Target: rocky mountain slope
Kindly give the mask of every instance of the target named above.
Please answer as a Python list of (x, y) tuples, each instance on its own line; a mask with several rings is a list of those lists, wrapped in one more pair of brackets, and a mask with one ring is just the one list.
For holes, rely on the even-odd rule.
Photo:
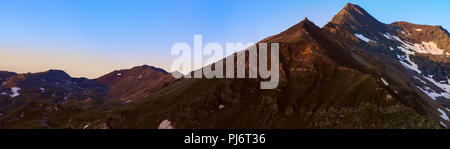
[[(23, 118), (25, 114), (33, 119), (47, 119), (49, 113), (56, 112), (63, 112), (84, 110), (108, 107), (112, 107), (147, 97), (166, 84), (166, 83), (174, 80), (172, 76), (163, 70), (155, 67), (143, 66), (111, 72), (111, 73), (94, 80), (83, 78), (73, 78), (63, 71), (59, 70), (50, 70), (46, 72), (19, 74), (8, 72), (0, 72), (0, 77), (2, 81), (0, 88), (0, 118), (11, 111), (18, 112), (13, 116), (13, 120), (1, 121), (0, 124), (7, 123)], [(37, 120), (33, 120), (40, 125), (42, 124)], [(124, 74), (117, 77), (117, 73)], [(70, 107), (65, 110), (64, 107)]]
[[(108, 89), (106, 98), (115, 101), (136, 101), (132, 103), (114, 106), (87, 106), (83, 103), (56, 104), (49, 101), (35, 102), (5, 111), (0, 118), (0, 128), (77, 128), (81, 129), (114, 128), (292, 128), (446, 128), (450, 123), (446, 114), (450, 114), (447, 108), (450, 97), (447, 57), (448, 46), (450, 42), (448, 32), (440, 26), (417, 25), (404, 22), (385, 24), (380, 22), (359, 6), (348, 3), (328, 24), (321, 28), (306, 19), (279, 34), (264, 39), (259, 43), (280, 43), (280, 84), (275, 90), (260, 90), (260, 78), (252, 79), (184, 79), (174, 80), (164, 71), (146, 66), (136, 67), (130, 70), (115, 71), (95, 81)], [(135, 85), (140, 79), (156, 82), (154, 88), (145, 84)], [(245, 54), (248, 60), (248, 49), (234, 55)]]
[(8, 78), (15, 75), (17, 74), (13, 72), (1, 71), (0, 72), (0, 84), (1, 84)]
[[(450, 92), (448, 77), (448, 53), (450, 41), (449, 35), (447, 31), (439, 26), (416, 25), (411, 23), (401, 22), (397, 22), (390, 24), (382, 24), (360, 7), (356, 5), (348, 4), (345, 8), (336, 15), (331, 22), (323, 28), (331, 33), (331, 39), (338, 43), (342, 43), (345, 49), (351, 49), (350, 53), (358, 53), (353, 57), (361, 63), (368, 65), (372, 74), (377, 76), (393, 94), (411, 106), (421, 110), (440, 121), (441, 125), (448, 126), (448, 104), (450, 97), (448, 93)], [(368, 62), (366, 54), (371, 56), (374, 60)]]
[(125, 70), (120, 70), (112, 72), (101, 77), (97, 79), (98, 82), (108, 87), (108, 99), (112, 101), (119, 101), (130, 102), (144, 98), (157, 91), (168, 84), (165, 84), (174, 80), (171, 74), (162, 69), (151, 66), (144, 65)]

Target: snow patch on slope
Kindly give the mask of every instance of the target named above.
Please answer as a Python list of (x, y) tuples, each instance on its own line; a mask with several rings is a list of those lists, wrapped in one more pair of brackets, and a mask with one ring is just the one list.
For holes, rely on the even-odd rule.
[(382, 34), (383, 36), (388, 39), (392, 40), (393, 38), (391, 37), (393, 36), (388, 33), (383, 34), (382, 32)]
[(173, 129), (174, 128), (171, 124), (171, 122), (166, 119), (167, 120), (163, 120), (160, 124), (158, 128), (159, 129)]
[[(421, 71), (419, 69), (417, 64), (413, 62), (410, 58), (410, 55), (413, 55), (414, 53), (408, 50), (403, 47), (399, 46), (398, 49), (399, 49), (406, 54), (405, 55), (404, 57), (400, 57), (399, 55), (399, 59), (402, 59), (399, 62), (405, 67), (418, 73), (421, 74)], [(409, 63), (406, 63), (407, 62)]]
[(438, 48), (438, 45), (437, 47), (436, 43), (429, 41), (431, 42), (423, 42), (419, 44), (414, 44), (414, 48), (416, 48), (412, 50), (414, 50), (418, 53), (422, 53), (436, 55), (440, 55), (444, 54), (444, 50)]
[[(410, 55), (414, 55), (417, 53), (429, 54), (436, 55), (440, 55), (444, 54), (444, 50), (438, 48), (435, 42), (423, 42), (419, 44), (417, 43), (413, 44), (407, 41), (403, 41), (397, 36), (392, 35), (388, 33), (381, 34), (388, 39), (397, 41), (401, 44), (397, 48), (401, 50), (406, 55), (397, 55), (400, 63), (406, 68), (416, 72), (419, 74), (423, 74), (419, 69), (418, 65), (411, 60)], [(450, 99), (450, 86), (448, 83), (450, 80), (446, 81), (438, 82), (433, 79), (429, 76), (425, 76), (423, 77), (434, 84), (434, 85), (443, 90), (443, 92), (437, 92), (432, 89), (428, 87), (423, 88), (419, 87), (418, 88), (427, 95), (434, 100), (435, 100), (439, 97)], [(420, 81), (424, 84), (426, 84), (425, 81), (417, 77), (414, 77)]]
[(440, 124), (446, 128), (448, 127), (441, 121), (440, 120)]
[(365, 37), (364, 35), (356, 33), (355, 35), (354, 33), (355, 36), (362, 40), (366, 42), (370, 42), (370, 39)]
[(87, 129), (89, 127), (89, 123), (87, 124), (83, 127), (83, 129)]
[(384, 78), (380, 78), (383, 83), (387, 86), (389, 86), (389, 84)]
[[(421, 72), (419, 69), (418, 65), (411, 60), (410, 55), (414, 55), (417, 53), (429, 54), (436, 55), (440, 55), (444, 54), (444, 50), (438, 48), (438, 46), (433, 42), (423, 42), (419, 44), (415, 43), (416, 44), (409, 43), (411, 42), (401, 40), (398, 36), (395, 36), (388, 33), (384, 33), (383, 36), (390, 40), (394, 40), (399, 42), (401, 44), (397, 48), (401, 50), (406, 55), (397, 57), (401, 60), (399, 62), (405, 67), (418, 73), (421, 74)], [(390, 51), (394, 49), (390, 47)]]
[(392, 51), (396, 50), (394, 48), (390, 47), (388, 48)]
[[(436, 86), (443, 90), (445, 92), (440, 93), (441, 96), (444, 97), (448, 99), (450, 99), (450, 85), (445, 83), (438, 82), (433, 79), (431, 75), (427, 77), (425, 75), (424, 78), (431, 82)], [(448, 82), (450, 82), (449, 78), (448, 80), (447, 78)]]
[(402, 47), (408, 51), (410, 52), (406, 53), (405, 51), (406, 54), (410, 54), (415, 55), (415, 53), (419, 53), (436, 55), (440, 55), (444, 54), (444, 50), (440, 49), (435, 42), (430, 41), (428, 42), (423, 41), (422, 43), (415, 43), (413, 44), (407, 41), (404, 41), (402, 40), (397, 36), (392, 35), (388, 33), (381, 34), (388, 39), (393, 40), (395, 40), (401, 43), (401, 46), (399, 47)]
[[(419, 87), (420, 90), (425, 93), (431, 98), (434, 100), (436, 100), (437, 97), (441, 97), (445, 98), (450, 99), (450, 85), (445, 82), (438, 82), (434, 80), (432, 75), (428, 76), (424, 76), (425, 79), (431, 82), (437, 87), (443, 90), (443, 92), (439, 93), (435, 91), (428, 87), (425, 87), (425, 90)], [(449, 83), (450, 81), (450, 80), (446, 79), (448, 80)]]
[(449, 121), (449, 117), (447, 115), (443, 110), (439, 108), (438, 111), (442, 114), (440, 115), (442, 119), (443, 117), (444, 120)]
[(11, 93), (10, 97), (14, 98), (15, 97), (19, 96), (21, 94), (17, 91), (21, 90), (21, 89), (17, 87), (13, 87), (12, 89), (11, 87)]
[(437, 100), (437, 97), (444, 97), (444, 96), (436, 92), (430, 88), (429, 87), (425, 87), (425, 89), (420, 88), (422, 87), (416, 87), (419, 89), (428, 96), (434, 100)]
[(415, 78), (424, 84), (427, 84), (425, 81), (420, 78), (419, 78), (416, 76), (414, 76)]
[(418, 65), (415, 63), (410, 59), (410, 55), (415, 55), (415, 52), (410, 50), (410, 49), (415, 47), (406, 42), (402, 41), (399, 37), (392, 35), (388, 33), (382, 34), (384, 36), (388, 39), (393, 40), (395, 40), (401, 43), (401, 46), (396, 47), (406, 54), (403, 56), (399, 56), (397, 57), (401, 60), (399, 62), (405, 67), (418, 73), (421, 74), (421, 72), (418, 68)]

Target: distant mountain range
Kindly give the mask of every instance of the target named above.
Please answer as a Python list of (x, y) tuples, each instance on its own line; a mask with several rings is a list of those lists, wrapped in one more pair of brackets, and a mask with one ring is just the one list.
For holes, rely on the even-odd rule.
[(17, 74), (12, 72), (0, 72), (0, 128), (67, 128), (90, 129), (145, 128), (298, 128), (445, 128), (450, 125), (448, 116), (450, 103), (450, 40), (448, 31), (440, 26), (418, 25), (405, 22), (386, 24), (378, 21), (358, 5), (348, 4), (327, 24), (321, 28), (306, 19), (279, 34), (264, 39), (259, 43), (280, 43), (280, 82), (278, 88), (270, 90), (261, 90), (259, 84), (260, 78), (252, 79), (174, 79), (171, 74), (162, 69), (146, 65), (112, 72), (97, 79), (72, 78), (63, 71), (53, 70), (40, 73)]

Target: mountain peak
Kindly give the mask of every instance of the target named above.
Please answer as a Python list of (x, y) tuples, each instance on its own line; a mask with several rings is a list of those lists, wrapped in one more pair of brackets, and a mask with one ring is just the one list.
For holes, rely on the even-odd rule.
[(344, 6), (343, 10), (347, 10), (346, 11), (342, 11), (341, 9), (341, 13), (342, 12), (357, 13), (363, 15), (367, 15), (368, 13), (362, 8), (358, 5), (350, 3), (347, 3), (346, 6)]
[(134, 70), (146, 70), (148, 69), (164, 73), (164, 74), (168, 74), (168, 72), (161, 68), (158, 68), (153, 66), (145, 65), (141, 65), (143, 66), (138, 66), (131, 68)]
[(319, 32), (320, 30), (321, 29), (312, 22), (305, 17), (304, 19), (295, 25), (282, 32), (278, 34), (267, 38), (259, 42), (291, 42), (299, 40), (301, 38), (306, 37), (303, 35)]
[(48, 73), (65, 73), (63, 70), (51, 69), (46, 72)]
[(300, 22), (310, 22), (310, 20), (306, 17)]
[(365, 16), (374, 18), (367, 12), (367, 11), (358, 5), (349, 3), (337, 14), (339, 15), (343, 15), (360, 16)]
[(150, 66), (151, 69), (156, 71), (161, 72), (165, 74), (168, 74), (168, 72), (161, 68), (153, 67), (155, 66)]
[(348, 3), (338, 14), (334, 16), (331, 22), (332, 24), (341, 25), (351, 28), (353, 30), (357, 29), (368, 30), (376, 30), (382, 32), (386, 31), (385, 25), (369, 14), (368, 12), (358, 5), (354, 4)]
[(302, 24), (303, 27), (312, 26), (317, 26), (315, 24), (306, 17), (298, 24)]
[(139, 69), (144, 70), (150, 68), (150, 66), (148, 65), (140, 65), (142, 66), (137, 66), (130, 68), (133, 69)]
[(306, 17), (302, 20), (302, 21), (295, 25), (285, 31), (280, 34), (283, 34), (297, 32), (300, 30), (308, 31), (312, 29), (318, 29), (318, 27)]
[(56, 70), (52, 69), (45, 72), (39, 73), (36, 74), (40, 74), (52, 77), (61, 78), (70, 78), (70, 77), (66, 72), (61, 70)]
[(332, 20), (333, 23), (338, 24), (343, 24), (351, 22), (365, 22), (370, 23), (375, 21), (378, 22), (374, 17), (373, 17), (366, 11), (358, 5), (354, 4), (348, 3)]

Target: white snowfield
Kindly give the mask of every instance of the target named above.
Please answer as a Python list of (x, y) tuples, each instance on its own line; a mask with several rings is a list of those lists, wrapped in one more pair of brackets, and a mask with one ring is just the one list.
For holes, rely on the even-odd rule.
[(434, 91), (428, 87), (425, 87), (425, 89), (420, 88), (422, 87), (416, 87), (419, 89), (424, 93), (428, 95), (428, 96), (434, 100), (437, 100), (437, 97), (446, 97), (442, 95), (442, 92), (441, 94)]
[[(441, 113), (440, 117), (447, 121), (449, 121), (449, 119), (447, 115), (444, 111), (439, 108), (438, 107), (438, 111)], [(441, 120), (440, 123), (440, 124), (444, 126), (446, 128), (447, 128), (447, 124), (446, 126)], [(447, 111), (450, 111), (448, 110), (450, 109), (446, 108)]]
[[(435, 91), (429, 87), (421, 87), (417, 86), (417, 88), (434, 100), (435, 100), (439, 97), (450, 99), (450, 79), (447, 78), (447, 81), (436, 82), (433, 78), (433, 76), (426, 76), (422, 75), (422, 73), (419, 69), (418, 65), (410, 59), (410, 55), (414, 55), (417, 53), (423, 54), (440, 55), (444, 55), (444, 50), (438, 48), (438, 46), (433, 41), (427, 42), (423, 41), (422, 43), (409, 43), (411, 42), (401, 40), (398, 36), (395, 36), (388, 33), (381, 34), (388, 39), (397, 41), (401, 44), (396, 48), (402, 51), (406, 55), (396, 55), (400, 59), (399, 61), (404, 67), (418, 73), (418, 74), (423, 76), (427, 80), (444, 91), (442, 92)], [(425, 85), (428, 83), (417, 77), (415, 78)]]
[(392, 51), (396, 50), (394, 48), (390, 47), (388, 48)]
[(384, 78), (380, 78), (383, 83), (387, 86), (389, 86), (389, 84)]
[[(431, 75), (429, 76), (424, 76), (424, 78), (439, 88), (443, 90), (444, 91), (439, 93), (428, 87), (424, 87), (425, 89), (422, 88), (418, 86), (419, 89), (426, 94), (431, 98), (434, 100), (437, 100), (438, 97), (442, 97), (445, 98), (450, 99), (450, 85), (448, 83), (442, 82), (438, 82), (431, 78), (434, 77)], [(449, 82), (450, 82), (449, 78), (448, 81)], [(421, 81), (423, 81), (422, 79)]]
[(423, 84), (427, 84), (425, 81), (420, 78), (416, 76), (414, 76), (415, 78), (416, 79), (423, 83)]
[(364, 35), (356, 33), (355, 35), (354, 33), (355, 36), (362, 40), (366, 42), (370, 42), (370, 39), (365, 37)]
[(440, 124), (446, 128), (448, 127), (441, 121), (440, 120)]
[(21, 90), (21, 89), (17, 87), (13, 87), (12, 89), (11, 87), (11, 93), (10, 97), (14, 98), (15, 97), (19, 96), (20, 95), (18, 91)]
[(438, 108), (438, 111), (442, 114), (440, 115), (441, 117), (442, 118), (447, 121), (449, 121), (449, 117), (447, 115), (442, 109)]
[[(442, 92), (441, 95), (441, 96), (446, 98), (449, 99), (450, 99), (450, 85), (447, 83), (443, 82), (443, 83), (435, 81), (434, 78), (433, 80), (431, 75), (427, 77), (423, 77), (426, 79), (431, 82), (436, 86), (440, 88), (446, 92)], [(447, 82), (450, 82), (450, 79), (447, 78)]]
[[(437, 100), (437, 97), (441, 97), (445, 98), (450, 99), (450, 85), (448, 83), (442, 82), (438, 82), (433, 79), (432, 78), (431, 74), (430, 76), (424, 76), (425, 79), (431, 82), (436, 86), (443, 90), (443, 92), (439, 93), (435, 91), (428, 87), (425, 87), (425, 89), (423, 89), (420, 87), (418, 87), (421, 91), (428, 95), (428, 96), (434, 100)], [(450, 80), (447, 81), (450, 82)]]
[(410, 44), (401, 40), (399, 37), (391, 35), (391, 34), (387, 33), (383, 34), (382, 35), (388, 39), (393, 40), (395, 40), (401, 43), (401, 46), (396, 47), (406, 54), (403, 56), (398, 55), (398, 58), (402, 60), (398, 61), (405, 67), (418, 73), (421, 74), (421, 72), (418, 68), (418, 65), (413, 62), (410, 58), (409, 56), (411, 55), (415, 55), (415, 52), (409, 49), (413, 48), (415, 47)]
[(413, 30), (418, 31), (420, 32), (424, 30), (420, 29), (417, 29), (417, 28)]
[(407, 41), (404, 41), (402, 40), (397, 36), (392, 35), (388, 33), (381, 34), (388, 39), (393, 40), (395, 40), (401, 43), (401, 46), (399, 47), (402, 47), (408, 51), (408, 53), (404, 52), (407, 54), (410, 54), (415, 55), (415, 53), (429, 54), (436, 55), (440, 55), (444, 54), (444, 50), (438, 48), (437, 44), (431, 41), (427, 42), (423, 41), (422, 43), (415, 43), (413, 44)]
[(436, 43), (429, 41), (431, 42), (423, 42), (420, 44), (414, 44), (414, 47), (416, 47), (417, 53), (423, 53), (436, 55), (440, 55), (444, 54), (444, 50), (438, 48), (438, 45), (437, 47)]

